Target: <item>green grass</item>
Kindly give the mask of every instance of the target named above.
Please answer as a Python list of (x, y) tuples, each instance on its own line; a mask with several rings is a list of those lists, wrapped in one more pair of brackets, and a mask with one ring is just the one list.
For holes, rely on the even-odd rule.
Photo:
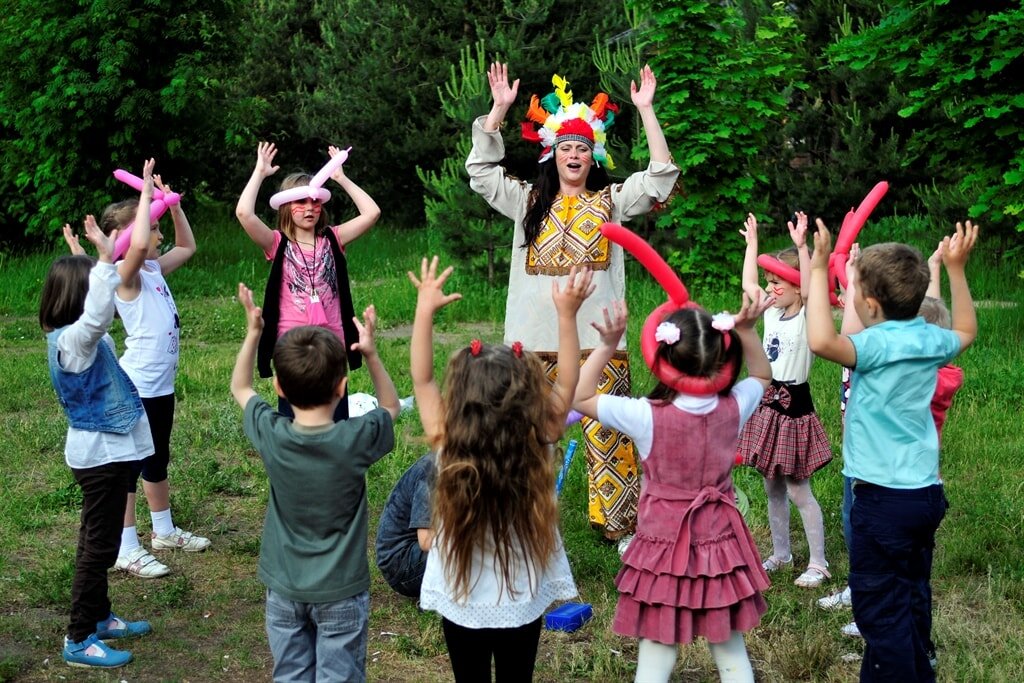
[[(131, 645), (137, 661), (119, 672), (84, 672), (66, 668), (59, 660), (59, 644), (66, 624), (80, 496), (61, 454), (66, 426), (49, 384), (43, 339), (35, 319), (38, 294), (52, 254), (0, 260), (0, 406), (5, 437), (0, 442), (0, 579), (4, 619), (0, 619), (0, 680), (169, 680), (210, 681), (269, 680), (270, 659), (263, 627), (263, 588), (254, 575), (268, 490), (263, 468), (241, 432), (241, 412), (230, 398), (227, 379), (244, 330), (244, 317), (234, 297), (239, 280), (261, 291), (270, 265), (244, 236), (226, 208), (199, 209), (192, 217), (200, 250), (190, 264), (170, 277), (183, 322), (177, 417), (170, 474), (175, 522), (213, 538), (212, 550), (198, 555), (164, 555), (173, 575), (151, 582), (111, 574), (111, 594), (116, 608), (127, 617), (152, 619), (156, 633)], [(945, 427), (942, 469), (952, 506), (939, 532), (934, 572), (935, 626), (942, 681), (1017, 681), (1024, 666), (1024, 564), (1019, 560), (1024, 523), (1024, 440), (1020, 419), (1024, 390), (1024, 284), (1017, 276), (1021, 263), (997, 263), (986, 257), (984, 241), (967, 271), (977, 298), (1011, 302), (1016, 307), (979, 307), (979, 341), (958, 360), (967, 374)], [(631, 681), (635, 666), (636, 642), (611, 634), (618, 555), (587, 526), (584, 457), (576, 458), (562, 498), (562, 531), (582, 599), (594, 605), (595, 620), (574, 634), (544, 632), (537, 664), (537, 681)], [(826, 591), (806, 591), (791, 585), (796, 572), (779, 574), (767, 594), (770, 610), (746, 640), (760, 681), (849, 681), (859, 667), (840, 658), (862, 647), (837, 633), (850, 615), (820, 612), (813, 601)], [(383, 325), (379, 347), (402, 395), (409, 395), (408, 338), (415, 298), (404, 272), (417, 268), (420, 256), (441, 251), (436, 237), (425, 232), (377, 227), (348, 250), (356, 305), (376, 304)], [(376, 681), (450, 680), (450, 672), (437, 616), (394, 594), (373, 569), (368, 674)], [(466, 298), (441, 313), (436, 366), (441, 372), (449, 353), (475, 337), (500, 341), (506, 292), (457, 271), (452, 283)], [(371, 469), (368, 490), (373, 528), (387, 494), (402, 472), (425, 450), (417, 417), (411, 414), (397, 420), (397, 450)], [(837, 461), (814, 476), (813, 486), (825, 515), (827, 550), (835, 578), (829, 588), (840, 588), (848, 566), (840, 530), (841, 462)], [(627, 272), (635, 394), (649, 390), (652, 380), (636, 352), (641, 319), (665, 298), (640, 267), (630, 263)], [(811, 379), (820, 414), (839, 454), (838, 367), (818, 360)], [(763, 551), (770, 547), (761, 479), (754, 470), (738, 468), (734, 478), (750, 497), (749, 524)], [(718, 679), (705, 645), (682, 648), (674, 680), (713, 681)], [(886, 230), (927, 250), (938, 238), (917, 228), (923, 222), (889, 220)], [(735, 308), (739, 292), (694, 292), (708, 309)], [(791, 534), (798, 568), (807, 560), (806, 541), (794, 510)], [(352, 391), (371, 391), (363, 371), (352, 376)], [(140, 504), (140, 529), (148, 534), (148, 515)], [(269, 398), (270, 386), (261, 381), (256, 388)], [(580, 438), (576, 427), (565, 438)]]

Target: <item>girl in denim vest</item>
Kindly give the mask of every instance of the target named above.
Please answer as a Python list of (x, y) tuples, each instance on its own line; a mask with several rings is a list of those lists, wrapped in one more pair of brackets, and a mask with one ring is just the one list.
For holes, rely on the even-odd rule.
[[(147, 634), (151, 629), (147, 621), (128, 622), (113, 614), (108, 594), (107, 571), (114, 565), (119, 547), (126, 500), (136, 461), (153, 454), (153, 443), (148, 422), (138, 392), (117, 362), (108, 330), (114, 316), (114, 293), (121, 279), (112, 261), (117, 232), (105, 237), (91, 215), (85, 219), (86, 236), (100, 254), (98, 263), (83, 255), (61, 256), (50, 268), (41, 297), (39, 319), (47, 338), (50, 376), (69, 423), (64, 456), (84, 494), (72, 590), (70, 622), (64, 643), (63, 659), (72, 666), (115, 668), (131, 662), (131, 653), (109, 647), (104, 641)], [(144, 256), (150, 245), (149, 216), (154, 160), (144, 164), (144, 185), (128, 252), (136, 257)]]

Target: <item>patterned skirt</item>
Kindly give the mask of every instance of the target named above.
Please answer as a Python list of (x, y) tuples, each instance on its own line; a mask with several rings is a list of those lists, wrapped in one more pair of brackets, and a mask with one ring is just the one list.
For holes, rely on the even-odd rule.
[(807, 479), (816, 471), (830, 462), (832, 458), (831, 446), (822, 424), (815, 412), (808, 384), (785, 384), (773, 382), (766, 390), (760, 406), (745, 426), (739, 442), (738, 450), (744, 464), (755, 468), (768, 478), (786, 476), (799, 480)]

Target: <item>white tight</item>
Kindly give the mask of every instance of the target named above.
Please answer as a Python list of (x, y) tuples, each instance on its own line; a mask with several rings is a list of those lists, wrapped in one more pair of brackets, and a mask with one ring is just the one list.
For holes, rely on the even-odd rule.
[(764, 478), (764, 485), (767, 496), (768, 515), (773, 547), (773, 556), (781, 560), (788, 558), (791, 554), (789, 531), (789, 499), (797, 507), (802, 519), (809, 550), (809, 563), (827, 567), (825, 559), (823, 517), (820, 507), (811, 490), (810, 479), (797, 480), (790, 477)]
[[(752, 668), (747, 653), (742, 633), (734, 630), (729, 640), (722, 643), (709, 643), (709, 648), (718, 668), (721, 683), (754, 683), (754, 678)], [(667, 683), (674, 668), (677, 656), (677, 647), (642, 638), (639, 643), (639, 654), (635, 683)]]

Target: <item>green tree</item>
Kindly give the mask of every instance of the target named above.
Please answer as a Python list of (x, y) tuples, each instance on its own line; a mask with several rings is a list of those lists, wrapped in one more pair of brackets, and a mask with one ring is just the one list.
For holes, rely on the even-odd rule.
[(109, 200), (132, 192), (111, 177), (115, 167), (139, 170), (144, 157), (156, 156), (160, 173), (175, 187), (190, 191), (220, 170), (217, 151), (232, 134), (225, 104), (223, 65), (233, 48), (231, 27), (236, 17), (233, 0), (150, 0), (144, 4), (113, 0), (67, 2), (60, 0), (16, 0), (6, 3), (0, 23), (0, 59), (8, 68), (0, 87), (0, 132), (5, 150), (0, 168), (0, 221), (5, 225), (0, 240), (10, 247), (26, 241), (26, 237), (55, 237), (64, 222), (76, 222), (87, 212), (98, 212)]
[(639, 42), (658, 78), (656, 104), (674, 158), (681, 170), (682, 190), (657, 217), (657, 225), (673, 234), (673, 248), (663, 249), (670, 263), (689, 280), (721, 278), (738, 283), (743, 250), (735, 232), (748, 211), (763, 212), (768, 186), (765, 159), (782, 126), (793, 91), (802, 87), (802, 70), (793, 48), (802, 41), (793, 17), (782, 4), (752, 3), (757, 12), (745, 11), (735, 3), (693, 2), (686, 0), (633, 0), (629, 6), (639, 8), (646, 21)]
[(934, 189), (920, 193), (923, 199), (950, 213), (942, 217), (945, 221), (969, 215), (990, 227), (1024, 229), (1024, 94), (1021, 87), (1021, 75), (1024, 71), (1024, 5), (1016, 1), (954, 2), (950, 0), (898, 0), (890, 4), (878, 24), (848, 35), (831, 52), (835, 62), (858, 72), (878, 68), (888, 69), (907, 95), (908, 102), (898, 113), (915, 124), (907, 148), (922, 158), (935, 176)]

